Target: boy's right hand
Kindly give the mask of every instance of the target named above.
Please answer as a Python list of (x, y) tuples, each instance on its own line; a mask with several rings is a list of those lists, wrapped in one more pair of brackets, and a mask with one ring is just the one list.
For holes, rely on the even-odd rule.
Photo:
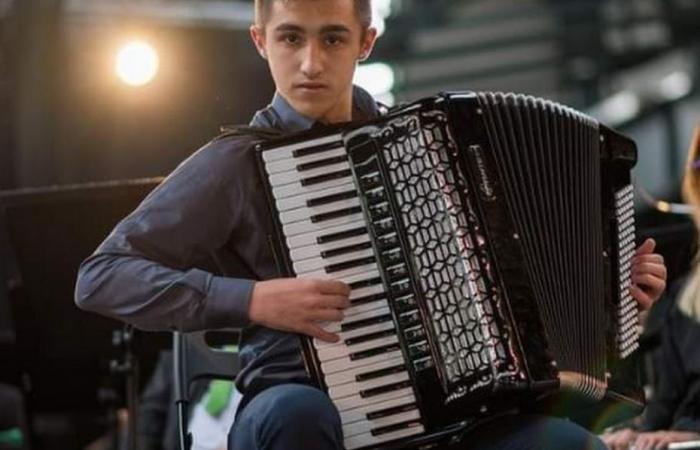
[(324, 322), (341, 321), (344, 316), (343, 310), (350, 305), (349, 297), (351, 289), (345, 283), (329, 280), (294, 278), (285, 278), (265, 281), (255, 282), (249, 305), (249, 318), (252, 322), (266, 327), (280, 330), (300, 333), (329, 342), (336, 342), (340, 339), (338, 335), (324, 330), (320, 325)]

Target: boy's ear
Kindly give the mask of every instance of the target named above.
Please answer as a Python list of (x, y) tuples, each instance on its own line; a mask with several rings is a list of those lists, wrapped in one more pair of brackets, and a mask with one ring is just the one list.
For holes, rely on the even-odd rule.
[(377, 37), (377, 31), (374, 27), (369, 27), (365, 32), (362, 44), (360, 55), (358, 59), (359, 61), (363, 61), (367, 59), (370, 55), (372, 51), (376, 41)]
[(256, 24), (250, 26), (249, 30), (251, 38), (258, 52), (263, 59), (267, 59), (265, 48), (265, 39), (264, 30)]

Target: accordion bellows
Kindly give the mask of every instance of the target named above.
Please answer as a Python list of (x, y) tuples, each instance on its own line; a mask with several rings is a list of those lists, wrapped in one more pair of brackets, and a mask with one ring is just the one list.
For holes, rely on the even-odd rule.
[(567, 392), (594, 403), (610, 397), (636, 411), (643, 401), (635, 380), (623, 380), (621, 389), (611, 386), (616, 366), (628, 366), (637, 347), (637, 307), (629, 292), (631, 259), (634, 254), (634, 217), (630, 171), (637, 159), (634, 143), (583, 114), (553, 102), (524, 95), (462, 92), (439, 95), (396, 109), (379, 119), (288, 137), (261, 145), (258, 153), (275, 227), (276, 250), (284, 275), (342, 280), (352, 286), (351, 305), (341, 323), (327, 324), (326, 329), (341, 334), (341, 342), (332, 344), (304, 338), (305, 360), (311, 376), (325, 389), (340, 411), (346, 448), (391, 448), (437, 442), (482, 417)]

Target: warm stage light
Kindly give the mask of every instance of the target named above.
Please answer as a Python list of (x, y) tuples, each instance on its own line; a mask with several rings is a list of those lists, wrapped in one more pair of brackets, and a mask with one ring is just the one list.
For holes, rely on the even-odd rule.
[(125, 83), (132, 86), (141, 86), (146, 84), (153, 80), (158, 70), (159, 63), (157, 54), (153, 47), (144, 42), (138, 41), (133, 41), (124, 46), (117, 54), (116, 67), (116, 71), (120, 79)]

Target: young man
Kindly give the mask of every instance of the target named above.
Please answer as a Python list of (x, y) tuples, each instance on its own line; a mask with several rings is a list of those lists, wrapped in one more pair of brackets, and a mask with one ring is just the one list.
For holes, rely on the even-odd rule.
[[(183, 163), (131, 215), (124, 219), (80, 269), (75, 299), (80, 307), (125, 320), (145, 329), (173, 329), (188, 330), (247, 326), (242, 343), (243, 370), (236, 383), (244, 393), (243, 404), (229, 439), (229, 447), (236, 450), (273, 449), (342, 449), (342, 434), (337, 410), (323, 392), (311, 387), (303, 365), (297, 332), (335, 343), (339, 337), (322, 329), (321, 323), (341, 320), (351, 291), (344, 283), (321, 280), (279, 278), (267, 241), (270, 223), (249, 135), (214, 140)], [(277, 89), (271, 105), (254, 116), (251, 125), (289, 133), (327, 124), (377, 116), (377, 106), (367, 93), (351, 85), (356, 63), (370, 55), (377, 34), (370, 26), (370, 0), (256, 0), (256, 23), (251, 28), (251, 36), (261, 56), (267, 60)], [(601, 444), (580, 428), (557, 419), (515, 416), (494, 422), (471, 435), (469, 442), (492, 448), (564, 448), (584, 448)], [(639, 282), (651, 288), (637, 296), (644, 305), (654, 301), (662, 289), (666, 271), (649, 242), (642, 249)], [(208, 268), (218, 266), (217, 274)]]

